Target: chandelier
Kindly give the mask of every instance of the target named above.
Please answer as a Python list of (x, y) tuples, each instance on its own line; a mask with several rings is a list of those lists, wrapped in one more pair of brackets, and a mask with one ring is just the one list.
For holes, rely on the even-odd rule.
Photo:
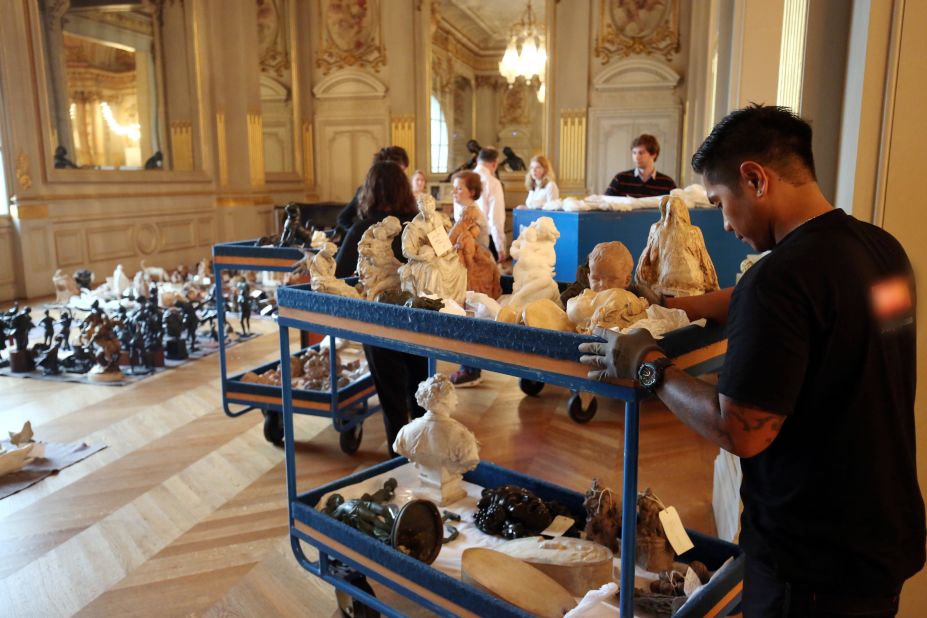
[(526, 9), (520, 20), (512, 26), (509, 42), (503, 57), (499, 64), (499, 72), (506, 79), (510, 86), (514, 84), (519, 77), (530, 83), (535, 78), (539, 79), (538, 99), (543, 102), (544, 96), (544, 80), (547, 58), (544, 27), (536, 22), (530, 0), (528, 0)]

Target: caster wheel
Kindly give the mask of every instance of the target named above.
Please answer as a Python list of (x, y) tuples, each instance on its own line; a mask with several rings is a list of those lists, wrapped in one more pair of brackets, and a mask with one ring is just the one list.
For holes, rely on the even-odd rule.
[(536, 381), (525, 378), (519, 379), (519, 386), (523, 393), (530, 396), (536, 396), (541, 392), (545, 385), (545, 382)]
[(578, 423), (584, 423), (588, 422), (595, 416), (597, 409), (597, 400), (594, 396), (584, 410), (582, 399), (580, 393), (573, 393), (568, 402), (568, 413), (571, 419)]
[[(347, 618), (379, 618), (380, 613), (366, 605), (360, 601), (352, 597), (346, 592), (336, 588), (335, 594), (337, 602), (342, 615)], [(374, 592), (364, 576), (359, 576), (351, 582), (355, 586), (373, 596), (375, 596)]]
[(363, 424), (358, 424), (353, 428), (340, 433), (339, 436), (339, 442), (341, 450), (346, 454), (354, 454), (359, 448), (363, 435)]
[(263, 431), (265, 439), (272, 444), (279, 446), (283, 446), (284, 439), (284, 435), (282, 415), (280, 412), (262, 410), (264, 417)]

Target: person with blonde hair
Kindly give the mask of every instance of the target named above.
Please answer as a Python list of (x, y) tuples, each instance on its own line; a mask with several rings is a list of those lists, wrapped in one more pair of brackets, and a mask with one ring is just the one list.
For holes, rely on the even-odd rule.
[(535, 155), (530, 162), (528, 171), (525, 178), (525, 186), (529, 192), (524, 205), (530, 209), (542, 209), (549, 201), (555, 201), (559, 199), (559, 190), (555, 181), (555, 177), (549, 161), (544, 155)]

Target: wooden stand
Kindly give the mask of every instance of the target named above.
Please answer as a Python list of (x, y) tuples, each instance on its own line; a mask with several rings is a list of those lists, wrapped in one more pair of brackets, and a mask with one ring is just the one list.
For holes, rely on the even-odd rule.
[(28, 373), (34, 369), (34, 364), (31, 353), (27, 350), (10, 350), (9, 354), (10, 368), (11, 372), (18, 373)]

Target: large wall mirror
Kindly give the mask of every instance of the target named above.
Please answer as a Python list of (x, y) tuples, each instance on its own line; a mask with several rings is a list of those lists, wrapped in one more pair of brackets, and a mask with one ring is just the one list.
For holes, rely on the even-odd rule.
[[(434, 177), (444, 177), (472, 159), (473, 140), (482, 146), (493, 145), (501, 150), (508, 148), (527, 162), (533, 154), (544, 152), (547, 145), (545, 122), (547, 109), (545, 98), (550, 73), (547, 61), (549, 38), (546, 33), (547, 11), (546, 0), (517, 0), (507, 3), (490, 0), (436, 0), (432, 6), (432, 80), (429, 98), (430, 134), (429, 171)], [(524, 64), (536, 67), (536, 75), (527, 78), (514, 75)], [(515, 52), (522, 56), (513, 58), (510, 49), (513, 36), (517, 42)], [(499, 68), (504, 58), (506, 62), (504, 71)], [(531, 30), (537, 37), (525, 34)]]
[(51, 152), (55, 152), (54, 167), (102, 170), (192, 170), (198, 167), (194, 144), (196, 97), (188, 23), (184, 2), (165, 2), (161, 0), (40, 0), (39, 5), (47, 65)]

